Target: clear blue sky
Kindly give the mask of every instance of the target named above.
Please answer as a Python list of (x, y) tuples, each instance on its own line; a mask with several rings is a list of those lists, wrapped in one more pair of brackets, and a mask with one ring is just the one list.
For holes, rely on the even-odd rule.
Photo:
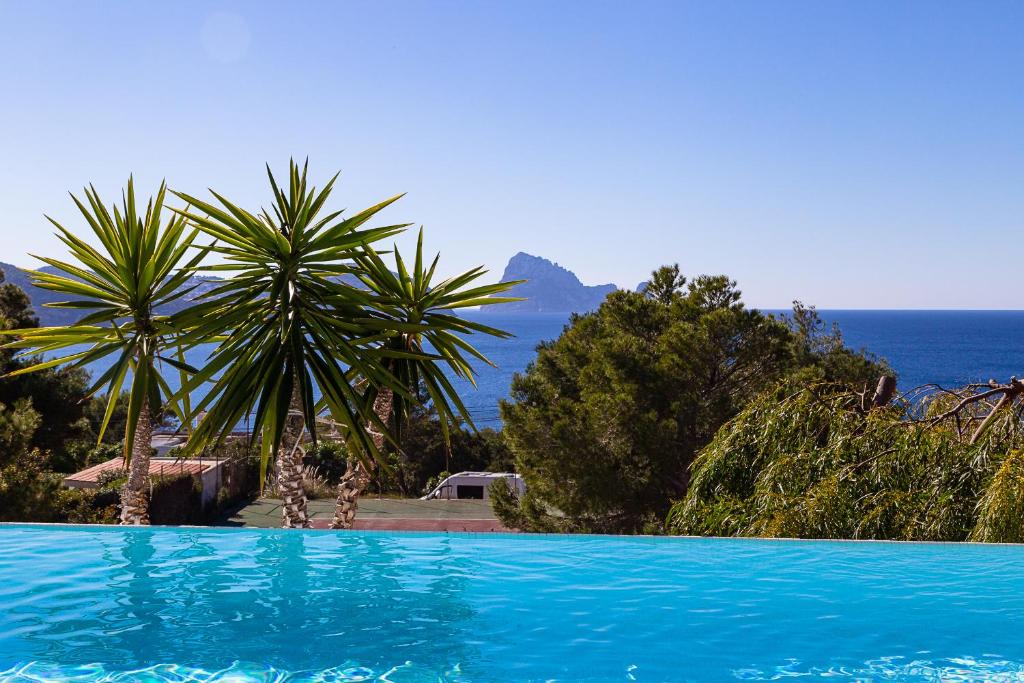
[(633, 286), (660, 263), (678, 261), (686, 273), (723, 272), (737, 278), (750, 304), (778, 308), (796, 297), (824, 308), (1024, 308), (1021, 276), (1024, 235), (1024, 3), (920, 2), (504, 2), (218, 3), (0, 2), (0, 260), (30, 265), (26, 252), (63, 253), (41, 214), (74, 218), (66, 192), (91, 181), (112, 198), (131, 171), (148, 190), (166, 176), (172, 186), (198, 192), (209, 185), (253, 207), (265, 202), (264, 161), (282, 169), (290, 155), (307, 156), (320, 178), (342, 169), (341, 204), (355, 209), (400, 191), (410, 193), (386, 217), (425, 224), (431, 246), (441, 251), (450, 271), (484, 263), (499, 274), (509, 256), (521, 250), (557, 260), (588, 282)]

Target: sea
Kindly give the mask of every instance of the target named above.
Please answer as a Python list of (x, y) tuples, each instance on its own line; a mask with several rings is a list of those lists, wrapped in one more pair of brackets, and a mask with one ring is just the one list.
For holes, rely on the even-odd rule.
[[(948, 387), (992, 379), (1005, 382), (1012, 376), (1024, 377), (1024, 311), (860, 310), (822, 310), (818, 312), (827, 323), (838, 325), (848, 346), (865, 350), (887, 360), (897, 373), (899, 390), (905, 391), (924, 384), (933, 383)], [(461, 396), (477, 427), (501, 428), (498, 401), (507, 397), (514, 374), (524, 371), (535, 356), (538, 343), (558, 337), (569, 320), (569, 313), (525, 313), (509, 314), (469, 312), (466, 317), (511, 332), (514, 336), (508, 340), (478, 335), (470, 341), (493, 362), (495, 367), (479, 364), (475, 387), (467, 383), (457, 383)], [(189, 356), (191, 362), (202, 362), (201, 354), (194, 351)], [(90, 368), (94, 375), (106, 369), (102, 364)], [(177, 372), (172, 370), (167, 378), (173, 386)], [(784, 311), (764, 311), (778, 314)]]
[[(887, 360), (897, 373), (899, 390), (904, 391), (929, 383), (950, 387), (992, 379), (1006, 382), (1011, 376), (1024, 377), (1024, 311), (904, 310), (818, 310), (826, 324), (837, 323), (848, 347), (865, 350)], [(516, 334), (512, 340), (476, 339), (476, 346), (496, 364), (497, 368), (481, 367), (476, 388), (464, 387), (464, 400), (477, 425), (499, 428), (498, 401), (507, 396), (513, 375), (524, 370), (533, 359), (538, 342), (557, 338), (568, 322), (569, 313), (528, 313), (508, 315), (488, 313), (473, 313), (465, 315)], [(766, 311), (781, 315), (787, 311)]]

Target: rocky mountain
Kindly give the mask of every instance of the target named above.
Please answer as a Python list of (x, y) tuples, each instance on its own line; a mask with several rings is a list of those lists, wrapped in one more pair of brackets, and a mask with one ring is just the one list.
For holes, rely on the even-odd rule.
[[(510, 258), (503, 275), (502, 280), (528, 280), (512, 290), (511, 296), (525, 297), (525, 301), (486, 307), (482, 311), (494, 313), (525, 312), (586, 312), (596, 309), (610, 293), (618, 288), (613, 284), (587, 286), (581, 283), (575, 274), (558, 264), (543, 258), (520, 252)], [(80, 310), (48, 308), (43, 304), (67, 299), (69, 297), (33, 286), (29, 273), (13, 265), (0, 262), (6, 281), (20, 286), (30, 297), (41, 325), (52, 326), (71, 324), (85, 314)], [(219, 278), (209, 277), (193, 277), (186, 286), (195, 288), (190, 294), (159, 311), (166, 314), (184, 307), (190, 299), (214, 287)], [(353, 278), (347, 277), (356, 286), (362, 285)], [(47, 266), (40, 270), (54, 272), (51, 267)]]
[(485, 307), (483, 311), (494, 313), (525, 312), (586, 312), (596, 309), (604, 300), (607, 295), (618, 288), (613, 284), (595, 285), (583, 285), (576, 275), (567, 269), (547, 259), (521, 252), (510, 258), (501, 280), (528, 280), (512, 290), (510, 296), (526, 297), (524, 301)]

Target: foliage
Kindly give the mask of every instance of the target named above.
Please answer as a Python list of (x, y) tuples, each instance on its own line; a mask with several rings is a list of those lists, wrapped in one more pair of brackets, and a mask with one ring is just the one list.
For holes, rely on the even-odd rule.
[[(428, 405), (416, 404), (401, 433), (399, 446), (388, 449), (385, 455), (388, 467), (377, 470), (373, 484), (378, 493), (417, 497), (428, 492), (451, 471), (510, 471), (513, 466), (512, 456), (500, 432), (487, 428), (477, 431), (465, 429), (457, 422), (455, 428), (449, 428), (447, 436), (436, 414)], [(329, 482), (336, 483), (346, 470), (348, 452), (343, 444), (334, 441), (322, 440), (317, 445), (308, 449), (304, 461)]]
[(41, 415), (33, 409), (29, 399), (21, 399), (14, 404), (13, 409), (0, 403), (0, 464), (6, 464), (17, 461), (18, 457), (30, 449), (34, 433), (38, 428), (41, 422)]
[[(398, 439), (414, 405), (429, 402), (436, 413), (443, 437), (449, 440), (449, 427), (463, 421), (472, 426), (472, 419), (445, 371), (475, 384), (471, 358), (493, 366), (492, 362), (472, 346), (464, 337), (474, 333), (481, 333), (504, 339), (511, 337), (510, 333), (454, 315), (454, 310), (513, 302), (521, 299), (495, 296), (521, 282), (508, 282), (465, 288), (487, 272), (481, 266), (439, 282), (433, 282), (440, 254), (427, 267), (423, 253), (423, 229), (419, 233), (413, 268), (409, 268), (395, 245), (393, 253), (397, 273), (392, 272), (378, 253), (370, 246), (354, 258), (363, 271), (358, 277), (377, 297), (374, 315), (390, 322), (398, 333), (387, 338), (382, 345), (393, 353), (384, 363), (406, 391), (395, 394), (393, 402), (392, 426)], [(376, 390), (371, 383), (370, 396), (375, 396)], [(426, 393), (426, 399), (417, 396), (416, 392)]]
[(119, 489), (126, 479), (128, 475), (127, 469), (122, 468), (109, 469), (100, 473), (97, 478), (97, 487), (102, 491), (113, 491)]
[(970, 540), (986, 542), (1001, 542), (1024, 543), (1024, 450), (1019, 449), (1010, 452), (1004, 457), (989, 482), (977, 505), (978, 514), (977, 521), (971, 533)]
[(304, 462), (310, 466), (316, 468), (328, 481), (336, 483), (346, 471), (349, 453), (344, 444), (337, 441), (322, 439), (316, 444), (308, 448), (305, 453)]
[[(83, 419), (83, 407), (87, 404), (86, 395), (88, 376), (84, 370), (75, 368), (52, 368), (39, 372), (0, 380), (0, 404), (13, 405), (24, 398), (30, 401), (34, 410), (40, 415), (40, 424), (33, 434), (30, 445), (52, 455), (47, 467), (59, 471), (74, 471), (74, 457), (68, 450), (78, 440), (89, 438), (89, 429)], [(3, 282), (4, 276), (0, 271), (0, 329), (7, 330), (37, 327), (38, 322), (28, 297), (17, 285)], [(6, 375), (40, 362), (40, 357), (16, 358), (12, 349), (0, 348), (0, 375)]]
[(46, 455), (36, 449), (30, 449), (31, 439), (40, 422), (40, 415), (33, 410), (29, 401), (22, 399), (12, 409), (0, 404), (0, 521), (54, 521), (56, 511), (52, 509), (51, 504), (60, 488), (60, 478), (49, 474), (45, 469)]
[(0, 403), (0, 521), (71, 522), (104, 522), (112, 519), (105, 511), (96, 509), (93, 503), (94, 493), (65, 489), (62, 485), (62, 476), (49, 470), (50, 455), (32, 446), (33, 436), (41, 421), (41, 415), (33, 409), (28, 399), (21, 399), (11, 410)]
[(76, 439), (66, 443), (61, 456), (51, 454), (48, 467), (53, 471), (65, 473), (72, 473), (113, 459), (122, 457), (123, 452), (121, 443), (103, 443), (96, 445), (95, 441)]
[(58, 495), (57, 507), (61, 510), (61, 521), (76, 524), (116, 524), (118, 520), (118, 512), (117, 507), (118, 495), (116, 491), (106, 491), (98, 493), (89, 490), (71, 489), (62, 489)]
[(418, 496), (428, 493), (438, 481), (451, 472), (470, 471), (510, 471), (513, 466), (511, 453), (506, 444), (501, 433), (489, 428), (478, 430), (465, 429), (458, 425), (450, 430), (446, 441), (444, 431), (438, 419), (427, 411), (418, 411), (408, 424), (402, 436), (401, 450), (395, 454), (395, 475), (391, 484), (383, 489), (409, 496)]
[(15, 338), (7, 347), (47, 353), (74, 349), (66, 355), (12, 371), (9, 378), (60, 366), (79, 368), (112, 355), (117, 359), (86, 391), (90, 397), (105, 387), (108, 404), (97, 434), (102, 439), (130, 371), (132, 376), (123, 450), (126, 461), (131, 455), (135, 429), (144, 405), (157, 414), (171, 393), (159, 370), (161, 361), (183, 371), (188, 367), (168, 355), (177, 333), (166, 316), (154, 315), (154, 309), (182, 297), (190, 268), (203, 257), (202, 250), (182, 268), (178, 268), (197, 233), (186, 233), (188, 221), (180, 216), (172, 216), (164, 227), (161, 223), (166, 187), (162, 185), (141, 216), (137, 210), (134, 185), (130, 177), (120, 208), (115, 204), (112, 213), (107, 210), (94, 187), (85, 189), (87, 205), (72, 194), (72, 198), (101, 246), (99, 250), (52, 219), (60, 238), (69, 248), (76, 264), (45, 257), (37, 257), (58, 272), (33, 271), (34, 285), (70, 297), (47, 306), (83, 311), (83, 316), (74, 325), (50, 328), (28, 327), (4, 331)]
[[(50, 369), (36, 374), (0, 381), (0, 427), (0, 521), (73, 522), (101, 522), (110, 520), (107, 514), (94, 508), (92, 492), (64, 489), (61, 471), (70, 471), (77, 462), (76, 451), (83, 442), (78, 441), (89, 429), (81, 423), (77, 403), (84, 398), (84, 371), (65, 369)], [(14, 325), (32, 324), (35, 320), (26, 299), (15, 285), (0, 285), (0, 324), (9, 330)], [(0, 359), (6, 373), (25, 366), (25, 361), (13, 358), (9, 350), (0, 350)], [(36, 408), (36, 400), (43, 406), (42, 411)]]
[(411, 270), (395, 248), (397, 274), (390, 271), (372, 244), (406, 230), (408, 224), (361, 229), (373, 217), (402, 196), (394, 196), (349, 218), (341, 218), (342, 211), (324, 212), (337, 175), (320, 190), (307, 185), (307, 169), (291, 162), (287, 188), (280, 188), (268, 167), (273, 199), (272, 210), (251, 214), (215, 192), (216, 205), (179, 192), (195, 208), (183, 214), (217, 243), (208, 248), (225, 262), (203, 269), (230, 272), (228, 278), (175, 318), (188, 329), (187, 343), (219, 342), (208, 363), (180, 392), (181, 397), (203, 382), (212, 381), (212, 388), (195, 410), (207, 410), (188, 447), (202, 449), (224, 438), (246, 414), (254, 411), (253, 428), (262, 435), (264, 467), (280, 443), (291, 406), (301, 411), (315, 446), (319, 440), (316, 416), (325, 407), (355, 458), (383, 458), (364, 426), (369, 423), (388, 433), (387, 416), (376, 416), (371, 408), (380, 389), (393, 391), (398, 417), (404, 417), (421, 382), (444, 417), (443, 430), (456, 414), (468, 416), (441, 365), (460, 376), (473, 379), (469, 357), (487, 361), (460, 336), (474, 331), (505, 337), (503, 332), (453, 316), (454, 309), (505, 301), (493, 296), (515, 283), (464, 288), (485, 272), (480, 268), (440, 282), (433, 282), (437, 259), (428, 267), (423, 260), (422, 231)]
[[(314, 465), (305, 465), (302, 469), (302, 475), (304, 490), (307, 497), (312, 500), (319, 499), (333, 499), (335, 495), (335, 485)], [(282, 497), (279, 484), (276, 480), (271, 480), (263, 492), (266, 497), (275, 498)]]
[(48, 522), (62, 521), (59, 502), (62, 493), (61, 476), (45, 470), (45, 454), (37, 450), (22, 453), (17, 463), (11, 463), (0, 467), (0, 521), (25, 521)]
[(787, 378), (790, 385), (796, 387), (822, 382), (840, 382), (859, 389), (872, 388), (881, 375), (896, 375), (884, 360), (879, 359), (865, 350), (853, 350), (845, 345), (842, 334), (837, 324), (827, 327), (814, 308), (795, 300), (791, 314), (781, 317), (791, 332), (790, 344), (794, 369)]
[(495, 514), (507, 528), (546, 533), (557, 533), (571, 528), (572, 521), (548, 513), (538, 496), (520, 496), (506, 481), (494, 481), (487, 487), (492, 508)]
[(790, 321), (745, 308), (734, 282), (723, 276), (700, 276), (688, 282), (675, 266), (656, 270), (644, 292), (614, 291), (595, 313), (574, 316), (558, 340), (541, 344), (535, 361), (512, 381), (511, 400), (502, 404), (505, 437), (515, 455), (516, 468), (525, 478), (528, 490), (518, 510), (527, 522), (519, 528), (622, 532), (657, 529), (674, 500), (681, 498), (688, 488), (689, 468), (695, 453), (710, 441), (720, 426), (738, 413), (750, 400), (782, 379), (809, 376), (859, 384), (889, 371), (885, 365), (845, 348), (839, 336), (825, 334), (814, 310), (798, 306)]
[(1023, 430), (1013, 412), (1004, 410), (997, 421), (973, 443), (951, 419), (937, 419), (953, 400), (949, 393), (931, 393), (917, 400), (874, 410), (864, 410), (863, 396), (838, 385), (822, 384), (796, 390), (783, 386), (762, 395), (723, 428), (695, 460), (689, 493), (673, 507), (668, 519), (673, 532), (704, 535), (919, 540), (956, 540), (1017, 541), (1024, 535), (1022, 464)]
[(307, 495), (311, 499), (333, 499), (335, 492), (334, 486), (319, 472), (317, 468), (307, 466), (303, 468), (303, 475), (304, 489)]
[[(13, 329), (34, 328), (39, 326), (39, 321), (32, 308), (29, 296), (17, 284), (5, 282), (6, 276), (0, 270), (0, 313), (0, 325), (5, 329)], [(0, 351), (5, 363), (10, 362), (12, 353), (7, 349)]]
[(189, 449), (201, 450), (223, 440), (248, 413), (253, 412), (253, 431), (262, 434), (264, 468), (279, 446), (294, 399), (315, 444), (318, 438), (316, 392), (335, 421), (348, 431), (357, 451), (377, 454), (361, 425), (364, 418), (374, 419), (353, 385), (354, 373), (369, 379), (376, 386), (391, 385), (401, 390), (372, 347), (394, 327), (367, 314), (374, 296), (345, 280), (358, 272), (353, 260), (368, 244), (402, 232), (406, 224), (360, 229), (379, 212), (400, 198), (400, 194), (342, 220), (340, 210), (322, 214), (337, 177), (332, 178), (321, 191), (307, 184), (307, 170), (291, 162), (286, 189), (280, 189), (272, 173), (267, 169), (273, 197), (271, 208), (254, 215), (214, 192), (216, 205), (178, 192), (194, 209), (185, 214), (202, 232), (218, 241), (209, 249), (224, 261), (202, 269), (230, 274), (175, 319), (189, 329), (187, 344), (218, 343), (207, 363), (178, 393), (184, 396), (204, 382), (212, 381), (208, 394), (194, 409), (207, 412), (190, 439)]
[(198, 478), (190, 474), (174, 474), (176, 475), (154, 477), (152, 481), (152, 496), (150, 504), (151, 523), (159, 525), (197, 525), (207, 522), (206, 512), (202, 507), (202, 485)]

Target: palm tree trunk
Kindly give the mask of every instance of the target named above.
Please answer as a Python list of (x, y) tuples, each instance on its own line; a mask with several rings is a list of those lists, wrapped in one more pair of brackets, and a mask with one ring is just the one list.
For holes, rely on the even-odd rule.
[(125, 525), (150, 525), (148, 492), (149, 486), (149, 470), (152, 435), (154, 425), (147, 399), (143, 401), (133, 439), (129, 475), (121, 494), (121, 509), (120, 524)]
[(297, 383), (296, 385), (278, 452), (276, 467), (277, 471), (279, 492), (283, 500), (282, 509), (283, 521), (281, 525), (285, 528), (311, 528), (308, 514), (308, 501), (304, 487), (302, 467), (303, 451), (300, 445), (305, 425), (302, 413)]
[[(338, 494), (334, 518), (331, 524), (331, 529), (351, 529), (356, 516), (359, 497), (371, 481), (371, 473), (358, 461), (351, 461), (338, 486)], [(382, 424), (387, 425), (391, 417), (393, 402), (393, 391), (387, 388), (381, 388), (374, 402), (374, 412)], [(384, 451), (385, 435), (377, 430), (373, 423), (368, 423), (367, 430), (378, 452)]]

